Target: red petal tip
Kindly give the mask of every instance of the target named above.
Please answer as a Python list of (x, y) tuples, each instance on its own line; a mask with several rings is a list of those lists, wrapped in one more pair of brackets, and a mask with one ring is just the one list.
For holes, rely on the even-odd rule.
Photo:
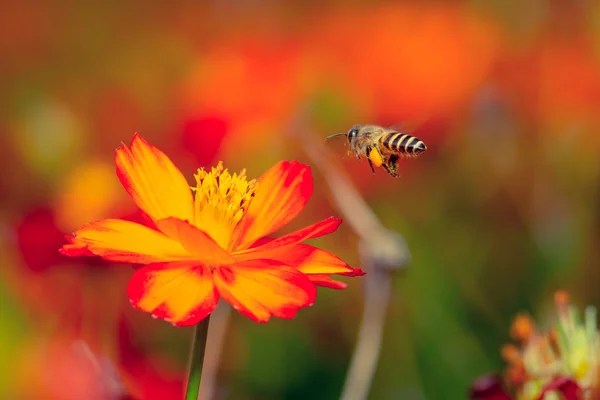
[(366, 275), (366, 272), (359, 268), (352, 268), (352, 270), (351, 272), (341, 273), (339, 275), (351, 277), (355, 277), (362, 276)]

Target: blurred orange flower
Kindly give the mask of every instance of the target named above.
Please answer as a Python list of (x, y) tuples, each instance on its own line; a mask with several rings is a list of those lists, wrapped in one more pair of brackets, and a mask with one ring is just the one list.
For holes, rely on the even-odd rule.
[(482, 376), (475, 381), (471, 388), (470, 397), (474, 399), (487, 400), (534, 400), (562, 398), (566, 400), (596, 399), (599, 379), (600, 337), (597, 326), (596, 308), (590, 306), (586, 307), (583, 320), (574, 304), (570, 304), (568, 293), (561, 290), (555, 293), (555, 300), (558, 317), (555, 326), (546, 332), (538, 330), (533, 320), (525, 314), (519, 314), (514, 321), (510, 332), (519, 342), (519, 346), (510, 344), (503, 347), (502, 356), (508, 364), (504, 380), (498, 376)]
[[(342, 79), (354, 95), (348, 100), (356, 102), (357, 108), (370, 113), (371, 118), (395, 121), (399, 118), (419, 119), (424, 116), (441, 115), (451, 112), (467, 102), (493, 69), (501, 46), (498, 30), (492, 20), (480, 13), (474, 12), (470, 6), (462, 2), (388, 2), (375, 6), (350, 8), (338, 11), (333, 15), (325, 15), (314, 30), (310, 42), (315, 53), (314, 59), (321, 63), (326, 59), (334, 67), (329, 70), (336, 79)], [(369, 29), (357, 29), (366, 25)]]
[[(500, 70), (500, 81), (502, 89), (510, 98), (510, 102), (536, 121), (551, 125), (561, 121), (570, 120), (594, 121), (597, 117), (597, 109), (600, 102), (600, 64), (597, 59), (594, 48), (586, 35), (576, 36), (566, 38), (556, 34), (549, 33), (541, 36), (532, 44), (519, 53), (511, 54), (503, 60)], [(543, 131), (563, 136), (565, 131), (558, 128), (557, 132), (546, 130)], [(595, 134), (593, 138), (586, 138), (586, 143), (596, 138)]]
[[(242, 158), (269, 145), (270, 141), (286, 126), (297, 111), (298, 104), (303, 101), (304, 90), (301, 84), (302, 65), (300, 55), (301, 46), (290, 34), (284, 34), (275, 38), (255, 32), (251, 37), (246, 34), (233, 34), (222, 38), (218, 43), (202, 52), (192, 66), (189, 73), (181, 83), (180, 91), (174, 100), (184, 119), (207, 118), (220, 120), (220, 126), (210, 134), (202, 127), (196, 127), (195, 132), (188, 132), (189, 127), (185, 126), (183, 134), (185, 142), (195, 137), (206, 145), (201, 148), (203, 153), (212, 148), (211, 142), (219, 141), (221, 154), (225, 156), (235, 154), (236, 159)], [(224, 130), (231, 134), (218, 134)]]
[(331, 217), (295, 232), (268, 241), (263, 238), (284, 226), (300, 213), (312, 194), (312, 177), (309, 167), (295, 162), (280, 161), (257, 180), (248, 181), (245, 172), (231, 174), (220, 164), (209, 172), (201, 169), (195, 174), (196, 186), (190, 188), (184, 176), (165, 154), (135, 134), (130, 147), (124, 145), (116, 151), (115, 160), (119, 179), (136, 204), (151, 220), (150, 226), (118, 219), (106, 219), (86, 225), (76, 232), (62, 248), (60, 253), (70, 256), (96, 255), (111, 261), (148, 264), (135, 272), (128, 286), (128, 295), (133, 306), (179, 326), (194, 325), (210, 314), (221, 297), (241, 313), (258, 322), (267, 322), (271, 317), (292, 318), (298, 309), (313, 304), (317, 292), (310, 276), (315, 275), (315, 284), (321, 283), (324, 276), (335, 274), (360, 275), (361, 271), (350, 267), (335, 255), (312, 246), (300, 244), (304, 240), (325, 235), (336, 230), (342, 220)]

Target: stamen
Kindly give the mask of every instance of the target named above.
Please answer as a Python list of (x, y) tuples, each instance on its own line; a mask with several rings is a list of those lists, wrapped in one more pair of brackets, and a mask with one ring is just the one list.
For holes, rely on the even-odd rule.
[(196, 186), (192, 188), (195, 194), (195, 225), (206, 232), (225, 249), (229, 249), (232, 234), (236, 226), (241, 220), (244, 214), (255, 195), (258, 184), (256, 180), (247, 181), (245, 168), (238, 174), (230, 174), (228, 170), (223, 167), (223, 163), (219, 162), (217, 166), (212, 168), (210, 172), (201, 169), (195, 174)]

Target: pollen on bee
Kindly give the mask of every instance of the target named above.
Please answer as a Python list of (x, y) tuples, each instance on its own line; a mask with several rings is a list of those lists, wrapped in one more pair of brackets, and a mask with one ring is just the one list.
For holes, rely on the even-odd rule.
[(380, 167), (383, 163), (383, 159), (381, 155), (377, 149), (376, 148), (372, 148), (368, 156), (371, 161), (375, 166)]

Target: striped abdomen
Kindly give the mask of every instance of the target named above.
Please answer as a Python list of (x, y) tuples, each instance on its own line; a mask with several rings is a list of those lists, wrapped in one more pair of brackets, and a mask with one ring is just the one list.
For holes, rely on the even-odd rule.
[(396, 132), (392, 132), (381, 137), (380, 142), (384, 148), (392, 152), (410, 156), (415, 156), (427, 149), (427, 147), (422, 140), (410, 135)]

